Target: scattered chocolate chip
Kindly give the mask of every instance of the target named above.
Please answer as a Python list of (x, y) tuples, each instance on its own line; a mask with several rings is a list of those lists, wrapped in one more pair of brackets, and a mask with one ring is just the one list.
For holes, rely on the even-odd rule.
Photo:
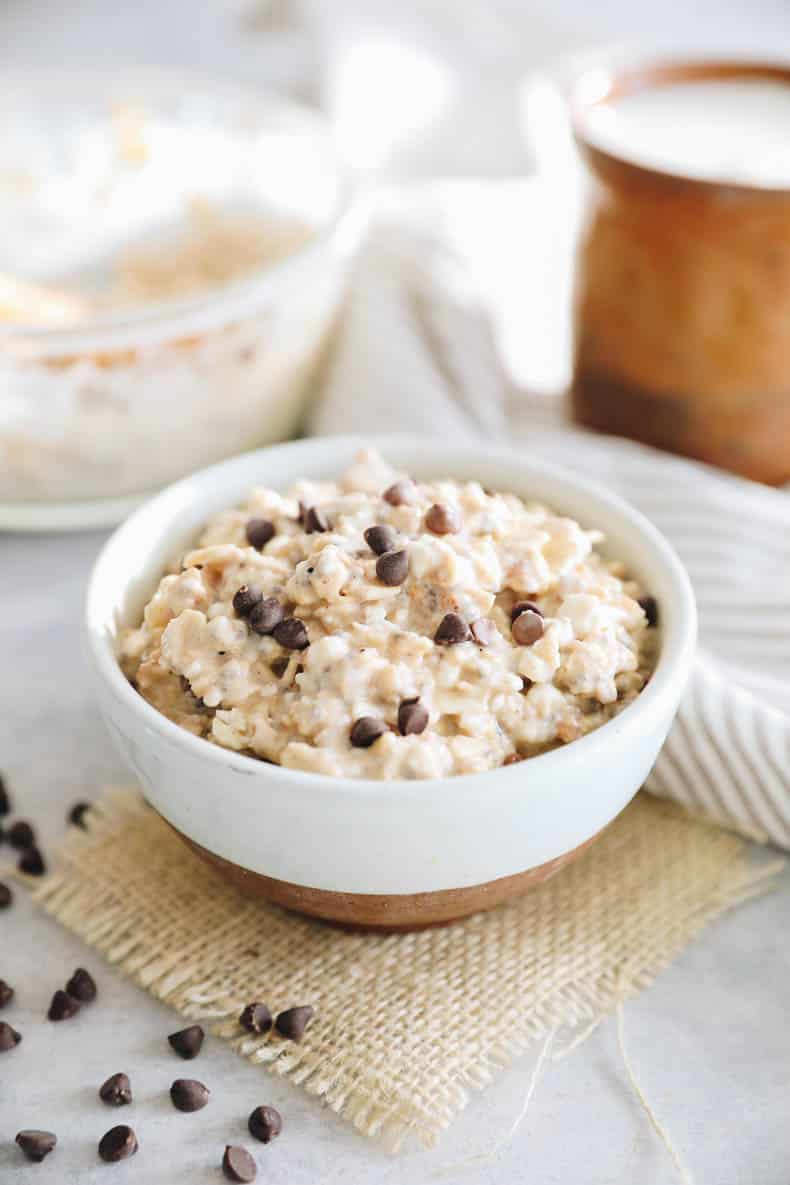
[(53, 995), (47, 1015), (48, 1019), (52, 1021), (59, 1021), (72, 1018), (80, 1011), (80, 1003), (66, 992), (59, 988)]
[(648, 627), (653, 628), (657, 626), (659, 617), (658, 603), (655, 597), (648, 595), (639, 599), (638, 603), (645, 613)]
[(126, 1105), (132, 1103), (132, 1091), (129, 1077), (123, 1071), (112, 1075), (103, 1083), (99, 1090), (99, 1096), (101, 1100), (109, 1105), (116, 1106)]
[(429, 719), (429, 712), (418, 699), (404, 700), (400, 705), (398, 712), (398, 730), (402, 736), (421, 734), (427, 726)]
[(265, 1144), (270, 1142), (280, 1134), (282, 1129), (282, 1119), (279, 1112), (271, 1106), (262, 1105), (254, 1109), (248, 1118), (248, 1129), (252, 1136)]
[(394, 506), (407, 505), (413, 504), (416, 498), (416, 488), (414, 483), (409, 479), (402, 479), (395, 482), (383, 492), (382, 496), (385, 501)]
[(277, 678), (281, 678), (285, 674), (290, 662), (290, 658), (286, 656), (280, 656), (272, 661), (270, 665), (270, 670)]
[(168, 1035), (168, 1042), (175, 1052), (185, 1060), (193, 1060), (201, 1050), (205, 1035), (203, 1028), (199, 1025), (193, 1025)]
[(323, 533), (330, 530), (330, 523), (324, 512), (319, 508), (314, 506), (305, 509), (303, 517), (303, 523), (306, 533)]
[(275, 1027), (278, 1033), (283, 1037), (296, 1042), (300, 1041), (314, 1014), (314, 1008), (308, 1004), (291, 1008), (279, 1013), (275, 1021)]
[(86, 829), (85, 820), (85, 815), (90, 809), (90, 803), (81, 801), (76, 803), (70, 810), (67, 817), (68, 823), (72, 825), (77, 826), (84, 830)]
[(533, 685), (533, 680), (525, 676), (522, 676), (522, 693), (525, 694), (530, 690)]
[(10, 1025), (5, 1022), (0, 1022), (0, 1052), (8, 1051), (18, 1045), (22, 1039), (21, 1034), (14, 1030)]
[(478, 645), (485, 647), (491, 644), (497, 632), (494, 624), (490, 619), (482, 618), (471, 623), (470, 628), (473, 639)]
[(11, 804), (10, 799), (4, 778), (0, 774), (0, 817), (9, 814), (11, 810)]
[(68, 995), (82, 1003), (92, 1002), (97, 996), (97, 987), (95, 981), (88, 971), (83, 968), (77, 968), (67, 983), (65, 989)]
[(353, 747), (362, 748), (368, 748), (381, 736), (387, 731), (385, 723), (380, 719), (370, 716), (365, 716), (357, 719), (353, 724), (350, 731), (350, 742)]
[(270, 635), (274, 630), (284, 619), (285, 614), (282, 606), (276, 598), (268, 597), (258, 601), (251, 610), (248, 617), (250, 628), (256, 633), (263, 635)]
[(36, 1163), (42, 1162), (45, 1158), (56, 1147), (57, 1139), (55, 1134), (47, 1131), (30, 1129), (18, 1132), (16, 1136), (15, 1141), (29, 1161)]
[(525, 759), (522, 756), (516, 752), (513, 752), (506, 757), (503, 763), (504, 766), (508, 766), (514, 764), (519, 763)]
[(110, 1163), (117, 1162), (128, 1158), (138, 1152), (138, 1143), (136, 1135), (132, 1128), (126, 1125), (118, 1125), (106, 1132), (99, 1142), (98, 1149), (99, 1155), (103, 1161)]
[(384, 525), (375, 525), (366, 529), (364, 533), (364, 537), (367, 544), (374, 553), (379, 556), (395, 548), (397, 540), (397, 536), (394, 530), (388, 526)]
[(175, 1079), (170, 1088), (170, 1096), (174, 1106), (180, 1111), (189, 1113), (201, 1110), (208, 1102), (210, 1092), (204, 1084), (196, 1080), (184, 1079)]
[(46, 870), (46, 866), (42, 855), (40, 851), (36, 846), (32, 846), (22, 853), (18, 863), (18, 868), (22, 872), (32, 876), (41, 876), (45, 874)]
[(239, 587), (232, 600), (233, 608), (236, 614), (240, 617), (247, 617), (255, 606), (259, 604), (262, 600), (262, 593), (256, 586), (246, 584)]
[(14, 995), (14, 989), (4, 980), (0, 978), (0, 1007), (3, 1007), (10, 1002)]
[(222, 1162), (222, 1169), (226, 1179), (232, 1182), (248, 1185), (256, 1179), (257, 1169), (254, 1159), (243, 1147), (228, 1145), (225, 1150)]
[(541, 615), (531, 610), (526, 610), (518, 615), (512, 624), (511, 629), (513, 639), (518, 645), (527, 646), (531, 645), (541, 638), (544, 632), (544, 623)]
[(2, 882), (0, 882), (0, 909), (9, 908), (13, 901), (13, 893), (9, 886)]
[(271, 521), (261, 518), (252, 518), (246, 523), (245, 533), (248, 543), (257, 550), (261, 550), (275, 535), (275, 526)]
[(394, 587), (400, 585), (406, 580), (409, 569), (409, 559), (406, 550), (398, 550), (396, 551), (389, 551), (379, 557), (376, 563), (376, 573), (379, 580), (386, 585)]
[(239, 1017), (239, 1024), (248, 1032), (256, 1034), (264, 1034), (272, 1028), (272, 1015), (266, 1004), (261, 1002), (252, 1002), (245, 1007)]
[(31, 848), (35, 843), (35, 834), (31, 824), (26, 821), (20, 820), (13, 824), (6, 832), (5, 835), (8, 842), (12, 847), (18, 850), (25, 850)]
[(445, 506), (441, 504), (434, 504), (428, 510), (425, 517), (425, 524), (429, 531), (438, 535), (442, 535), (459, 532), (461, 528), (461, 519), (459, 513), (454, 508)]
[(283, 620), (274, 628), (273, 635), (276, 641), (285, 648), (295, 650), (303, 650), (309, 646), (309, 638), (305, 624), (299, 618), (291, 617)]
[(471, 640), (471, 634), (466, 622), (457, 613), (448, 613), (443, 618), (438, 627), (434, 636), (434, 641), (441, 645), (452, 645)]
[(543, 613), (535, 602), (527, 600), (521, 600), (514, 603), (510, 612), (511, 624), (519, 616), (526, 611), (530, 611), (542, 617)]

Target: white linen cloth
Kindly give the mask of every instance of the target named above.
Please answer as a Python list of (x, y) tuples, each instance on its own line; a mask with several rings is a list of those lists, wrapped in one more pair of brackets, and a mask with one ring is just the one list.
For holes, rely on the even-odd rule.
[[(503, 441), (604, 483), (644, 512), (674, 544), (690, 572), (700, 612), (700, 650), (695, 671), (678, 717), (648, 783), (648, 788), (741, 833), (790, 848), (790, 495), (629, 442), (576, 430), (563, 420), (560, 401), (509, 391), (487, 317), (471, 275), (445, 238), (451, 192), (439, 202), (392, 200), (372, 223), (353, 278), (345, 318), (310, 427), (316, 433), (432, 432), (447, 437)], [(539, 290), (552, 279), (538, 268), (530, 281)], [(535, 219), (544, 216), (551, 203), (544, 200), (531, 206)], [(525, 306), (524, 332), (528, 345), (532, 326)]]

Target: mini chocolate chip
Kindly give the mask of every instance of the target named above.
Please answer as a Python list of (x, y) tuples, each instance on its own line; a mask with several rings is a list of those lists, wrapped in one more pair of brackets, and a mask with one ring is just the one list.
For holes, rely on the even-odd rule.
[(414, 482), (407, 478), (399, 480), (394, 483), (385, 490), (382, 495), (383, 499), (391, 505), (396, 506), (413, 504), (416, 498), (416, 488)]
[(330, 523), (326, 515), (320, 508), (314, 506), (305, 509), (303, 517), (303, 523), (306, 533), (323, 533), (330, 530)]
[(435, 504), (430, 507), (425, 516), (425, 524), (429, 531), (438, 535), (442, 535), (459, 532), (461, 528), (461, 517), (456, 509), (439, 504)]
[(11, 805), (10, 798), (4, 778), (0, 774), (0, 817), (4, 816), (10, 813), (11, 809)]
[(18, 868), (22, 872), (32, 876), (41, 876), (45, 874), (46, 870), (46, 866), (42, 855), (38, 847), (32, 846), (23, 852), (18, 862)]
[(255, 606), (259, 604), (262, 600), (262, 593), (255, 585), (245, 585), (239, 587), (234, 596), (232, 602), (235, 613), (240, 617), (247, 617)]
[(0, 1007), (3, 1007), (9, 1003), (14, 996), (14, 989), (4, 980), (0, 978)]
[(443, 618), (438, 627), (434, 636), (434, 641), (441, 645), (452, 645), (471, 640), (471, 633), (464, 619), (455, 613), (448, 613)]
[(291, 617), (283, 620), (274, 628), (273, 635), (276, 641), (285, 648), (293, 650), (303, 650), (309, 646), (309, 638), (305, 624), (299, 618)]
[(168, 1036), (168, 1042), (175, 1052), (185, 1060), (193, 1060), (201, 1050), (205, 1034), (203, 1028), (197, 1024), (173, 1033)]
[(36, 1163), (42, 1162), (45, 1158), (56, 1146), (57, 1138), (54, 1133), (41, 1130), (27, 1129), (17, 1133), (15, 1141), (29, 1161)]
[(544, 623), (541, 615), (531, 610), (526, 610), (518, 615), (512, 624), (511, 630), (513, 639), (518, 645), (527, 646), (531, 645), (541, 638), (544, 632)]
[(290, 658), (286, 656), (280, 656), (272, 661), (270, 665), (270, 670), (277, 678), (281, 678), (285, 673), (288, 668), (290, 662)]
[(504, 766), (508, 766), (514, 764), (519, 763), (525, 759), (522, 756), (516, 752), (513, 752), (506, 757), (503, 763)]
[(264, 1034), (272, 1028), (272, 1015), (266, 1004), (261, 1002), (252, 1002), (245, 1007), (239, 1017), (239, 1024), (248, 1032), (256, 1034)]
[(268, 597), (258, 601), (251, 610), (248, 617), (250, 628), (256, 633), (262, 635), (270, 635), (283, 620), (285, 615), (283, 607), (275, 597)]
[(246, 523), (245, 533), (248, 543), (257, 550), (261, 550), (275, 536), (275, 526), (271, 521), (261, 518), (252, 518)]
[(522, 693), (526, 694), (530, 690), (533, 685), (533, 680), (525, 676), (522, 676)]
[(67, 817), (68, 823), (72, 825), (77, 826), (84, 830), (86, 829), (85, 820), (85, 815), (90, 809), (90, 803), (81, 801), (76, 803), (70, 810)]
[(282, 1129), (282, 1119), (279, 1112), (275, 1108), (264, 1105), (255, 1108), (250, 1115), (248, 1121), (248, 1128), (251, 1135), (256, 1139), (266, 1144), (278, 1136)]
[(309, 1005), (291, 1007), (279, 1013), (275, 1021), (275, 1028), (282, 1037), (296, 1042), (300, 1041), (314, 1014), (314, 1008)]
[(659, 617), (658, 603), (655, 597), (648, 595), (639, 598), (638, 603), (645, 613), (648, 627), (653, 628), (657, 626)]
[(376, 573), (379, 580), (386, 585), (393, 587), (400, 585), (406, 580), (409, 570), (409, 559), (406, 550), (398, 550), (396, 551), (389, 551), (379, 557), (376, 563)]
[(526, 611), (530, 611), (537, 614), (542, 617), (543, 613), (535, 602), (527, 600), (521, 600), (514, 603), (510, 612), (511, 624), (519, 616)]
[(191, 1113), (202, 1109), (208, 1102), (210, 1092), (204, 1084), (196, 1080), (184, 1079), (175, 1079), (170, 1088), (170, 1096), (175, 1108), (182, 1112)]
[(6, 838), (9, 844), (14, 848), (18, 850), (26, 850), (35, 845), (35, 834), (31, 824), (26, 821), (20, 820), (12, 825), (6, 832)]
[(9, 908), (13, 901), (13, 893), (9, 886), (2, 882), (0, 882), (0, 909)]
[(52, 1021), (59, 1021), (72, 1018), (80, 1011), (80, 1003), (66, 992), (59, 988), (53, 995), (47, 1015), (48, 1019)]
[(491, 620), (486, 618), (482, 618), (471, 623), (470, 628), (474, 641), (479, 645), (485, 647), (491, 644), (496, 635), (496, 628)]
[(364, 533), (364, 539), (372, 551), (379, 556), (395, 548), (397, 540), (397, 535), (389, 526), (383, 525), (375, 525), (366, 529)]
[(232, 1182), (248, 1185), (256, 1179), (257, 1169), (254, 1159), (243, 1147), (228, 1145), (225, 1149), (222, 1162), (222, 1169), (226, 1179)]
[(138, 1151), (138, 1143), (135, 1133), (132, 1128), (126, 1125), (118, 1125), (106, 1132), (99, 1142), (98, 1149), (99, 1155), (103, 1161), (110, 1163), (117, 1162), (129, 1158)]
[(427, 726), (429, 719), (428, 709), (417, 699), (402, 701), (398, 711), (398, 727), (400, 734), (404, 736), (421, 734)]
[(66, 990), (67, 994), (82, 1003), (92, 1002), (97, 996), (97, 987), (95, 981), (88, 971), (83, 968), (77, 968), (72, 976), (66, 984)]
[(132, 1103), (132, 1093), (130, 1080), (127, 1074), (120, 1072), (112, 1075), (103, 1083), (99, 1090), (99, 1098), (108, 1105), (117, 1106), (125, 1105)]
[(353, 724), (350, 731), (350, 742), (353, 747), (362, 748), (368, 748), (381, 736), (387, 731), (386, 725), (380, 719), (370, 716), (364, 716), (356, 720)]
[(13, 1048), (21, 1042), (22, 1038), (20, 1034), (5, 1022), (0, 1021), (0, 1052), (6, 1052)]

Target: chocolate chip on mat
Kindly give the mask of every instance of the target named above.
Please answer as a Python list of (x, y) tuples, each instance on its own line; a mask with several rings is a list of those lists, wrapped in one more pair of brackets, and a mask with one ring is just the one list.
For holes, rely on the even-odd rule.
[(248, 1120), (248, 1128), (251, 1135), (256, 1139), (264, 1143), (268, 1143), (279, 1135), (282, 1129), (282, 1119), (279, 1112), (274, 1108), (266, 1105), (262, 1105), (255, 1108), (251, 1113)]
[(245, 1007), (239, 1017), (239, 1024), (248, 1032), (256, 1034), (264, 1034), (272, 1028), (272, 1016), (267, 1004), (260, 1002), (252, 1002)]
[(100, 1140), (98, 1147), (99, 1155), (103, 1161), (110, 1163), (117, 1162), (128, 1158), (138, 1152), (138, 1142), (134, 1130), (126, 1125), (118, 1125), (107, 1131)]
[(434, 636), (434, 641), (441, 645), (452, 645), (471, 640), (471, 633), (464, 619), (455, 613), (448, 613), (443, 618), (438, 627)]
[(427, 726), (429, 719), (429, 712), (418, 699), (404, 700), (399, 706), (398, 715), (398, 730), (402, 736), (421, 734)]
[(0, 909), (9, 908), (13, 901), (13, 893), (9, 886), (2, 882), (0, 882)]
[(0, 774), (0, 817), (4, 816), (10, 813), (11, 809), (11, 805), (10, 798), (4, 778)]
[(461, 517), (456, 509), (439, 504), (434, 504), (428, 510), (425, 517), (425, 524), (429, 531), (438, 535), (442, 535), (459, 532), (461, 528)]
[(526, 610), (518, 615), (512, 624), (511, 631), (514, 641), (519, 645), (528, 646), (539, 640), (544, 634), (544, 623), (541, 615), (531, 610)]
[(202, 1083), (196, 1080), (184, 1079), (175, 1079), (170, 1088), (170, 1096), (174, 1106), (181, 1112), (191, 1113), (202, 1109), (208, 1102), (210, 1093), (207, 1087)]
[(305, 509), (303, 516), (303, 523), (306, 533), (323, 533), (330, 530), (330, 523), (324, 512), (319, 507), (310, 507)]
[(173, 1050), (181, 1057), (186, 1060), (193, 1060), (201, 1050), (205, 1035), (203, 1028), (199, 1025), (193, 1025), (168, 1035), (168, 1041)]
[(406, 580), (409, 570), (409, 559), (406, 550), (388, 551), (379, 557), (376, 563), (376, 572), (378, 579), (387, 586), (395, 587), (401, 584)]
[(65, 986), (67, 994), (82, 1003), (92, 1002), (97, 996), (97, 987), (95, 981), (88, 971), (83, 968), (77, 968)]
[(484, 647), (490, 645), (496, 634), (496, 628), (494, 624), (490, 619), (482, 618), (471, 623), (470, 628), (473, 639), (477, 644)]
[(29, 1161), (36, 1163), (42, 1162), (45, 1158), (56, 1146), (57, 1138), (54, 1133), (41, 1130), (27, 1129), (17, 1133), (15, 1141)]
[(261, 550), (275, 535), (275, 526), (271, 521), (261, 518), (252, 518), (246, 523), (245, 533), (248, 543), (257, 550)]
[(279, 1013), (275, 1021), (275, 1028), (280, 1035), (295, 1042), (300, 1041), (306, 1029), (314, 1014), (313, 1006), (305, 1005), (290, 1008)]
[(227, 1145), (225, 1149), (222, 1164), (223, 1172), (227, 1180), (244, 1185), (248, 1185), (256, 1179), (257, 1169), (255, 1162), (250, 1153), (240, 1146)]
[(71, 996), (64, 990), (58, 989), (53, 996), (47, 1014), (48, 1019), (56, 1022), (74, 1017), (80, 1010), (80, 1002)]
[(263, 636), (270, 635), (274, 630), (284, 619), (285, 615), (283, 607), (275, 597), (268, 597), (258, 601), (252, 608), (248, 617), (250, 628), (256, 633)]
[(285, 648), (295, 650), (303, 650), (309, 646), (309, 638), (305, 624), (299, 618), (291, 617), (283, 620), (274, 628), (273, 635), (276, 641)]
[(18, 863), (18, 868), (22, 872), (32, 876), (41, 876), (45, 874), (46, 870), (46, 866), (42, 855), (38, 847), (32, 846), (22, 853)]
[(382, 496), (385, 501), (391, 505), (396, 506), (413, 504), (416, 499), (416, 488), (414, 482), (407, 478), (396, 481), (383, 492)]
[(101, 1100), (109, 1105), (116, 1106), (126, 1105), (132, 1102), (132, 1093), (130, 1080), (127, 1074), (120, 1072), (112, 1075), (103, 1083), (99, 1090), (99, 1096)]
[(14, 848), (18, 850), (27, 850), (35, 844), (35, 834), (31, 824), (23, 820), (18, 820), (6, 831), (5, 836), (9, 844)]
[(245, 585), (239, 587), (234, 596), (232, 602), (234, 610), (239, 617), (244, 617), (248, 616), (253, 608), (262, 601), (262, 593), (255, 585)]
[(86, 830), (85, 823), (85, 815), (90, 809), (90, 803), (79, 801), (70, 810), (67, 817), (68, 823), (79, 827)]
[(657, 626), (659, 617), (658, 603), (655, 597), (649, 595), (639, 598), (638, 603), (643, 610), (647, 619), (648, 627), (653, 628)]
[(350, 741), (352, 746), (358, 748), (368, 748), (381, 736), (388, 730), (385, 723), (376, 717), (366, 716), (357, 719), (353, 724), (350, 731)]
[(0, 978), (0, 1007), (3, 1007), (9, 1003), (14, 996), (14, 989), (4, 980)]
[(395, 548), (397, 540), (397, 535), (389, 526), (377, 524), (366, 529), (364, 533), (364, 539), (372, 551), (377, 555), (381, 555)]
[(5, 1022), (0, 1022), (0, 1052), (6, 1052), (13, 1048), (21, 1042), (22, 1038), (20, 1034)]
[(542, 617), (543, 613), (535, 602), (527, 600), (522, 600), (514, 602), (510, 612), (511, 624), (519, 616), (526, 611), (530, 611), (537, 614)]

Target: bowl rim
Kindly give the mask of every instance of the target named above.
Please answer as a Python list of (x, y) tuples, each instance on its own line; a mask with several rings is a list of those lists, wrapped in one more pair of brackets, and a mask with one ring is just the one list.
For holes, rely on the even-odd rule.
[(271, 89), (192, 69), (162, 66), (125, 66), (120, 68), (65, 66), (52, 70), (8, 71), (0, 80), (0, 105), (5, 94), (38, 87), (41, 94), (67, 85), (108, 89), (120, 98), (124, 89), (152, 93), (157, 99), (181, 94), (187, 87), (194, 93), (237, 99), (252, 111), (297, 121), (325, 141), (333, 159), (338, 191), (330, 214), (296, 248), (274, 262), (263, 265), (235, 279), (197, 293), (169, 300), (144, 302), (139, 305), (99, 314), (73, 324), (41, 324), (22, 320), (4, 322), (0, 329), (0, 340), (9, 339), (18, 347), (42, 356), (115, 350), (141, 343), (141, 335), (154, 341), (198, 334), (247, 315), (272, 291), (287, 284), (304, 260), (320, 255), (333, 240), (350, 252), (357, 238), (353, 217), (357, 204), (353, 170), (340, 154), (330, 121), (320, 111)]
[(505, 466), (517, 466), (536, 478), (565, 484), (604, 508), (638, 533), (659, 560), (679, 601), (671, 629), (663, 623), (657, 662), (648, 684), (623, 711), (578, 739), (519, 763), (467, 774), (415, 779), (364, 779), (287, 768), (216, 745), (185, 730), (158, 711), (128, 682), (120, 667), (110, 631), (97, 600), (118, 553), (124, 550), (125, 538), (149, 517), (159, 520), (177, 510), (221, 477), (278, 453), (298, 458), (320, 444), (336, 449), (375, 448), (386, 458), (388, 450), (404, 450), (431, 458), (438, 452), (468, 458), (471, 473), (481, 447), (462, 443), (451, 445), (403, 434), (383, 435), (349, 435), (312, 438), (260, 448), (218, 463), (170, 485), (139, 508), (117, 528), (101, 548), (89, 576), (84, 606), (83, 629), (95, 672), (117, 703), (164, 743), (218, 768), (256, 777), (272, 786), (295, 789), (305, 798), (324, 798), (329, 793), (350, 798), (390, 798), (392, 789), (399, 801), (422, 797), (430, 789), (454, 798), (490, 794), (490, 779), (526, 782), (530, 769), (546, 774), (570, 761), (594, 760), (616, 732), (640, 728), (650, 714), (661, 713), (677, 698), (677, 682), (685, 683), (695, 652), (697, 636), (696, 603), (689, 576), (671, 544), (643, 514), (604, 487), (550, 462), (525, 458), (516, 447), (486, 446), (486, 457)]

